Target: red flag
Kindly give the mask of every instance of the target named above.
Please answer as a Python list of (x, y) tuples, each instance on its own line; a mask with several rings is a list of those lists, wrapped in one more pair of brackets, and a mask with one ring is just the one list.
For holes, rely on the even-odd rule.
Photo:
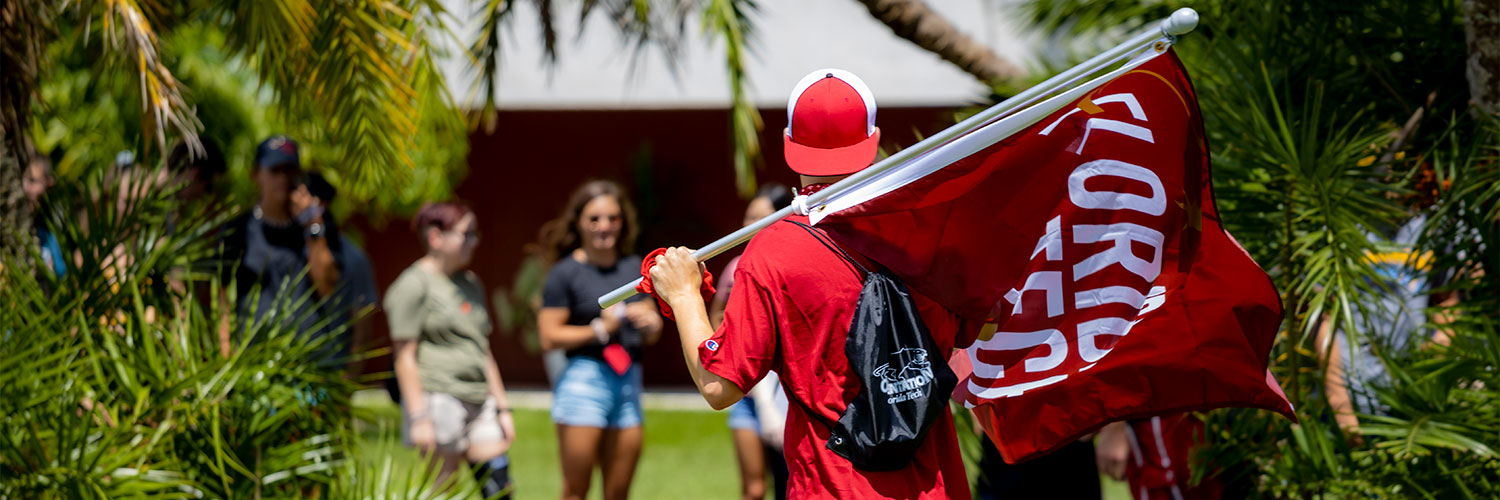
[(938, 150), (892, 172), (906, 179), (880, 181), (891, 189), (865, 187), (854, 195), (835, 194), (820, 223), (842, 243), (887, 267), (911, 286), (963, 316), (990, 324), (968, 352), (973, 371), (959, 388), (1008, 462), (1018, 461), (1055, 449), (1115, 420), (1222, 407), (1264, 407), (1294, 418), (1290, 405), (1267, 370), (1269, 353), (1282, 316), (1279, 298), (1268, 277), (1221, 226), (1212, 195), (1208, 152), (1195, 95), (1180, 61), (1170, 51), (1127, 69), (1057, 112), (1008, 137), (984, 138), (987, 127), (959, 139), (972, 154)]

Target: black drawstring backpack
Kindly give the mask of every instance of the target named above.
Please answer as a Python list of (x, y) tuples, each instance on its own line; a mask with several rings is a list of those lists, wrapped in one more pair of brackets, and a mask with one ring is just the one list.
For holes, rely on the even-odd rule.
[(853, 259), (824, 234), (801, 222), (789, 221), (800, 226), (862, 273), (863, 286), (846, 339), (845, 349), (851, 371), (860, 384), (857, 394), (847, 406), (836, 423), (827, 421), (802, 402), (797, 401), (808, 414), (830, 426), (831, 434), (826, 446), (861, 470), (890, 471), (905, 468), (911, 461), (933, 422), (942, 417), (957, 380), (921, 318), (905, 285), (885, 270), (870, 272)]

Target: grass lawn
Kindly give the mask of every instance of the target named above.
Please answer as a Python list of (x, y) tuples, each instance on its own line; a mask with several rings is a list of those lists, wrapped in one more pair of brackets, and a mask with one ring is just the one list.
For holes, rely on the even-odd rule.
[[(648, 409), (645, 414), (645, 442), (631, 496), (644, 499), (732, 499), (738, 497), (739, 478), (725, 412), (656, 410)], [(560, 491), (560, 473), (555, 429), (546, 410), (534, 409), (516, 409), (515, 416), (519, 438), (510, 452), (512, 473), (516, 485), (515, 500), (556, 499)], [(400, 438), (389, 435), (400, 423), (399, 410), (387, 401), (379, 404), (363, 404), (360, 409), (369, 414), (377, 424), (364, 432), (365, 453), (393, 452), (392, 461), (397, 468), (413, 468), (419, 465), (419, 457), (411, 449), (380, 442)], [(1129, 494), (1124, 484), (1104, 479), (1105, 499), (1128, 499)], [(600, 499), (600, 480), (596, 472), (590, 499)], [(378, 426), (388, 429), (383, 436)]]
[[(648, 410), (645, 417), (645, 443), (632, 490), (632, 496), (650, 499), (672, 499), (737, 498), (739, 489), (739, 479), (725, 413), (716, 412)], [(516, 485), (515, 500), (554, 499), (559, 495), (561, 482), (555, 429), (546, 410), (516, 409), (515, 416), (519, 438), (510, 452), (512, 474)], [(401, 456), (392, 457), (397, 467), (417, 467), (420, 460), (414, 451), (404, 447), (378, 446), (381, 439), (395, 439), (372, 427), (364, 433), (365, 443), (362, 450), (388, 450)], [(367, 408), (389, 430), (399, 425), (399, 413), (395, 406)], [(600, 480), (596, 472), (590, 498), (600, 498)]]

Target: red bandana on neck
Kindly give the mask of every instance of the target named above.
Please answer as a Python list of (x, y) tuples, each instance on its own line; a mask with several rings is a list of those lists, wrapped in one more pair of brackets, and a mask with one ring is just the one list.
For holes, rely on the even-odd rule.
[(812, 184), (802, 187), (797, 190), (797, 194), (800, 196), (808, 196), (821, 190), (831, 185), (827, 183), (818, 183), (816, 184)]

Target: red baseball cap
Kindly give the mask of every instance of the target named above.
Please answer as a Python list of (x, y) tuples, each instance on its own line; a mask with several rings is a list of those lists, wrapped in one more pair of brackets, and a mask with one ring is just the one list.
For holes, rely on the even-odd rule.
[(784, 132), (784, 156), (789, 167), (799, 174), (811, 176), (836, 176), (854, 173), (870, 165), (876, 154), (879, 140), (879, 129), (875, 125), (876, 105), (872, 94), (864, 83), (855, 75), (843, 70), (827, 68), (814, 71), (803, 78), (796, 86), (788, 102), (789, 125)]

